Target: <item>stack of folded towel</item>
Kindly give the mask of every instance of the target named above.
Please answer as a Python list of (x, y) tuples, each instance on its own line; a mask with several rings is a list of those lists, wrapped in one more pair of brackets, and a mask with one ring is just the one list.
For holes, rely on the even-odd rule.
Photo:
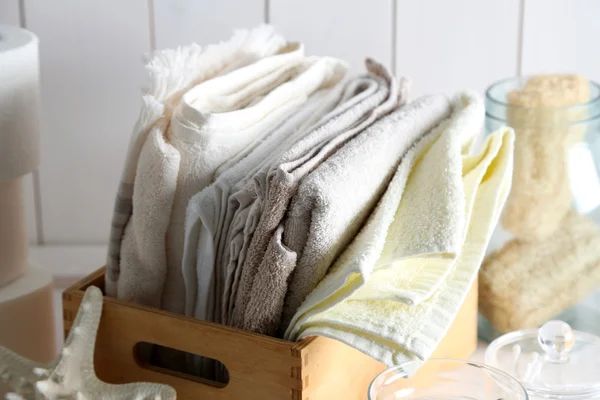
[(512, 168), (513, 132), (508, 128), (491, 135), (478, 153), (473, 155), (473, 144), (483, 125), (483, 102), (475, 93), (461, 93), (452, 101), (439, 94), (408, 101), (408, 79), (393, 77), (386, 68), (371, 59), (366, 61), (366, 73), (355, 77), (346, 77), (347, 63), (328, 57), (306, 57), (302, 45), (287, 42), (266, 25), (236, 34), (230, 41), (204, 49), (194, 46), (156, 52), (147, 66), (152, 80), (129, 149), (114, 214), (106, 279), (106, 294), (137, 303), (290, 340), (319, 334), (338, 339), (389, 365), (413, 358), (426, 359), (440, 342), (472, 284), (509, 188)]

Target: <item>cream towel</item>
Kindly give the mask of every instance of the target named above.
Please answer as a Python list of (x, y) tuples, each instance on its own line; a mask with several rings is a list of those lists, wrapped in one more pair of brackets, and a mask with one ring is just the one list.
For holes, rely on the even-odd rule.
[(218, 168), (227, 163), (237, 156), (242, 157), (275, 126), (288, 116), (313, 91), (320, 83), (316, 76), (312, 82), (310, 76), (296, 80), (314, 61), (303, 58), (301, 46), (289, 46), (285, 52), (259, 60), (255, 63), (203, 83), (186, 93), (172, 120), (169, 140), (180, 154), (181, 159), (175, 195), (166, 236), (167, 262), (167, 275), (162, 296), (162, 308), (173, 312), (185, 313), (185, 292), (181, 264), (183, 255), (185, 212), (191, 197), (214, 180)]
[(250, 299), (253, 283), (269, 242), (273, 234), (283, 217), (289, 201), (293, 195), (300, 180), (346, 142), (383, 115), (396, 108), (399, 102), (399, 91), (397, 83), (382, 66), (370, 62), (369, 69), (376, 70), (386, 81), (391, 82), (389, 92), (384, 94), (383, 103), (367, 101), (351, 108), (332, 119), (312, 132), (285, 153), (268, 174), (266, 202), (254, 234), (242, 269), (238, 291), (236, 297), (232, 320), (233, 326), (244, 327), (244, 313)]
[[(319, 285), (309, 295), (295, 314), (285, 333), (286, 338), (295, 335), (298, 329), (310, 316), (323, 310), (320, 303), (332, 308), (334, 298), (341, 302), (343, 298), (334, 294), (344, 288), (345, 297), (354, 294), (367, 281), (373, 270), (386, 268), (393, 274), (389, 279), (406, 278), (403, 285), (391, 285), (392, 290), (374, 294), (414, 304), (428, 298), (446, 274), (451, 261), (456, 258), (464, 241), (465, 205), (462, 162), (456, 155), (470, 150), (462, 143), (473, 143), (483, 124), (484, 108), (480, 96), (466, 92), (454, 100), (454, 109), (451, 117), (419, 141), (404, 157), (385, 194), (365, 226), (337, 261)], [(406, 271), (402, 275), (396, 274), (398, 270)], [(395, 238), (386, 242), (386, 237)]]
[[(140, 302), (140, 296), (160, 299), (160, 308), (177, 313), (184, 313), (184, 285), (181, 270), (185, 208), (192, 195), (212, 181), (217, 168), (262, 134), (266, 128), (284, 117), (298, 102), (298, 89), (294, 87), (271, 89), (295, 75), (303, 64), (302, 48), (297, 46), (220, 77), (200, 84), (186, 93), (174, 112), (166, 132), (166, 139), (158, 130), (153, 132), (159, 136), (155, 141), (146, 142), (137, 168), (137, 176), (145, 176), (147, 180), (138, 180), (137, 184), (147, 196), (137, 195), (134, 187), (132, 224), (127, 225), (122, 243), (121, 260), (128, 267), (122, 271), (117, 287), (119, 298)], [(155, 292), (136, 293), (139, 283), (145, 277), (152, 278)], [(153, 246), (142, 252), (139, 243), (151, 239)], [(156, 148), (146, 147), (150, 143), (157, 143), (164, 147)], [(165, 273), (164, 279), (156, 279), (159, 271)], [(146, 185), (153, 188), (152, 192), (144, 190)], [(143, 229), (136, 229), (138, 220)], [(162, 257), (166, 252), (166, 266)], [(262, 97), (257, 103), (252, 103), (258, 97)], [(151, 156), (145, 157), (144, 149)], [(211, 90), (216, 82), (217, 90)], [(167, 224), (165, 247), (165, 225)], [(148, 263), (139, 262), (146, 258)]]
[[(160, 168), (171, 171), (178, 168), (179, 158), (174, 149), (165, 140), (164, 136), (172, 111), (179, 102), (184, 93), (198, 83), (227, 71), (253, 62), (265, 56), (276, 53), (285, 45), (285, 41), (268, 26), (261, 26), (250, 31), (240, 31), (228, 42), (203, 49), (196, 45), (156, 52), (146, 66), (150, 76), (150, 87), (144, 94), (141, 112), (132, 135), (115, 204), (110, 237), (107, 262), (106, 289), (108, 295), (117, 297), (117, 283), (120, 279), (122, 242), (126, 225), (138, 225), (129, 229), (132, 236), (147, 231), (136, 240), (137, 258), (135, 265), (149, 265), (150, 277), (143, 270), (128, 279), (133, 294), (126, 297), (144, 304), (156, 306), (160, 306), (160, 296), (152, 297), (152, 293), (160, 293), (160, 288), (165, 278), (166, 255), (152, 252), (155, 243), (164, 248), (164, 236), (153, 235), (146, 230), (147, 226), (152, 226), (153, 222), (141, 216), (135, 224), (130, 222), (133, 209), (134, 183), (146, 172), (141, 171), (136, 178), (137, 169), (143, 146), (149, 146), (158, 150), (157, 159), (165, 162)], [(162, 183), (156, 182), (160, 190), (156, 195), (157, 210), (172, 202), (174, 188), (161, 188)], [(137, 190), (146, 191), (145, 195), (154, 196), (155, 189), (149, 181)], [(166, 232), (168, 218), (162, 220), (160, 232)]]
[[(438, 128), (441, 133), (414, 168), (387, 235), (391, 240), (386, 241), (383, 252), (374, 268), (389, 279), (388, 283), (383, 280), (376, 293), (368, 294), (368, 298), (391, 299), (412, 305), (420, 303), (430, 297), (443, 280), (458, 256), (464, 243), (467, 232), (466, 222), (469, 218), (477, 185), (466, 181), (477, 175), (468, 174), (469, 168), (457, 154), (469, 155), (470, 147), (462, 144), (471, 143), (481, 133), (484, 121), (484, 103), (478, 94), (466, 92), (457, 96), (454, 102), (454, 112), (451, 118)], [(364, 298), (364, 293), (356, 293), (356, 299)], [(464, 188), (473, 188), (472, 192), (466, 192)], [(399, 269), (403, 274), (396, 274)]]
[[(476, 276), (488, 242), (509, 191), (513, 157), (514, 133), (508, 128), (497, 132), (488, 139), (480, 156), (462, 158), (465, 169), (465, 193), (475, 192), (469, 219), (466, 240), (458, 258), (442, 283), (430, 298), (418, 305), (411, 306), (394, 300), (354, 300), (352, 295), (329, 309), (314, 315), (297, 330), (294, 339), (318, 335), (330, 337), (348, 344), (389, 366), (396, 365), (415, 359), (425, 360), (430, 356), (447, 331), (466, 296)], [(375, 293), (386, 277), (380, 277), (376, 270), (364, 287), (365, 291)]]
[(282, 253), (291, 252), (298, 255), (298, 263), (290, 266), (261, 264), (270, 269), (292, 269), (293, 275), (280, 282), (265, 282), (269, 278), (259, 271), (247, 310), (246, 327), (252, 326), (255, 331), (262, 320), (274, 320), (275, 316), (266, 314), (264, 309), (256, 307), (267, 292), (275, 290), (272, 286), (286, 285), (288, 288), (284, 306), (282, 323), (286, 326), (307, 295), (313, 290), (324, 276), (334, 260), (352, 240), (385, 191), (402, 158), (414, 142), (450, 115), (451, 107), (445, 96), (432, 96), (419, 99), (374, 123), (330, 157), (302, 181), (288, 209), (284, 225), (282, 246), (273, 246), (274, 250)]
[[(257, 141), (245, 152), (239, 154), (226, 163), (227, 168), (222, 168), (222, 173), (217, 172), (218, 178), (214, 183), (206, 187), (190, 200), (186, 213), (184, 254), (182, 266), (186, 287), (186, 314), (201, 319), (220, 322), (220, 291), (215, 285), (218, 272), (215, 267), (218, 239), (227, 215), (232, 213), (228, 208), (228, 198), (234, 185), (245, 178), (247, 174), (263, 161), (272, 157), (280, 144), (296, 129), (312, 117), (305, 111), (316, 112), (315, 107), (322, 105), (323, 92), (314, 97), (316, 101), (309, 101), (300, 109), (294, 108), (285, 121), (270, 131), (265, 131), (266, 137), (263, 141)], [(324, 89), (339, 83), (347, 69), (344, 63), (336, 59), (324, 58), (317, 60), (295, 79), (284, 85), (294, 85), (303, 91), (307, 97), (314, 91)], [(218, 316), (214, 314), (215, 306), (219, 308)], [(218, 300), (219, 305), (214, 304)]]
[[(252, 209), (256, 196), (253, 190), (248, 190), (254, 186), (248, 184), (258, 172), (268, 167), (273, 162), (273, 157), (267, 157), (258, 165), (247, 173), (246, 177), (235, 184), (229, 197), (227, 211), (221, 231), (217, 233), (218, 246), (216, 263), (217, 285), (220, 295), (216, 294), (216, 304), (221, 306), (220, 310), (214, 311), (221, 314), (221, 323), (227, 323), (230, 312), (230, 296), (235, 262), (239, 259), (236, 255), (244, 251), (243, 232), (249, 217), (253, 219), (255, 214), (260, 215), (259, 208)], [(340, 103), (343, 99), (344, 89), (347, 85), (341, 83), (329, 90), (324, 90), (314, 95), (309, 104), (297, 113), (296, 117), (303, 122), (286, 138), (272, 154), (277, 156), (285, 151), (308, 132), (312, 130), (313, 126)], [(236, 252), (232, 261), (233, 247)]]
[[(253, 173), (252, 181), (242, 186), (238, 186), (234, 194), (230, 197), (230, 201), (236, 203), (236, 209), (225, 242), (220, 244), (223, 248), (220, 264), (225, 274), (224, 292), (222, 298), (222, 321), (230, 323), (243, 265), (250, 242), (263, 210), (267, 187), (267, 176), (272, 163), (267, 163)], [(390, 82), (374, 73), (352, 79), (343, 88), (342, 93), (334, 92), (322, 109), (326, 111), (326, 115), (318, 115), (319, 126), (323, 125), (355, 106), (373, 104), (378, 104), (384, 100), (388, 94)], [(312, 132), (315, 126), (304, 131), (299, 131), (300, 135), (292, 135), (282, 148), (289, 154), (290, 147), (308, 132)]]

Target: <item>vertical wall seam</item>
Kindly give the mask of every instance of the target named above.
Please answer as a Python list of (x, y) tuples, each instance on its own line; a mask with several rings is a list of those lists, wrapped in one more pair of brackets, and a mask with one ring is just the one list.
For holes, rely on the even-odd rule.
[(149, 39), (149, 43), (150, 51), (152, 52), (156, 50), (156, 32), (155, 13), (154, 0), (148, 0), (148, 17)]
[[(39, 168), (32, 172), (32, 185), (34, 201), (34, 220), (35, 226), (36, 244), (39, 246), (44, 245), (45, 240), (44, 239), (43, 220), (42, 211), (42, 205), (41, 184)], [(18, 0), (19, 23), (22, 28), (27, 29), (27, 21), (25, 0)]]
[(264, 23), (269, 24), (271, 19), (270, 18), (270, 0), (264, 0)]
[(523, 49), (524, 35), (525, 13), (525, 0), (519, 0), (518, 31), (517, 54), (516, 76), (521, 76), (523, 67)]
[(26, 20), (25, 5), (25, 0), (19, 0), (18, 3), (19, 18), (20, 26), (25, 29), (26, 29), (27, 24)]
[(398, 17), (397, 13), (398, 9), (398, 0), (391, 0), (391, 19), (392, 17), (391, 26), (391, 69), (394, 75), (398, 76), (396, 55), (397, 57), (397, 25)]

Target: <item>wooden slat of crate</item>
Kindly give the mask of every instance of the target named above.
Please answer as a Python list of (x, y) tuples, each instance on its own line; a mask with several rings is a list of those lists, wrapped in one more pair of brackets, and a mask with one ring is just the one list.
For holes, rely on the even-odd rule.
[[(328, 400), (332, 399), (359, 400), (366, 398), (367, 388), (374, 376), (385, 369), (383, 365), (357, 350), (329, 338), (319, 337), (310, 338), (294, 343), (190, 318), (106, 297), (96, 345), (95, 365), (98, 376), (106, 382), (119, 383), (146, 381), (166, 383), (176, 388), (178, 399), (207, 399), (230, 400), (236, 399), (285, 400)], [(219, 360), (227, 366), (231, 381), (225, 386), (172, 371), (166, 372), (154, 367), (147, 369), (134, 358), (134, 347), (141, 342), (157, 344)], [(475, 284), (450, 330), (434, 354), (435, 357), (454, 358), (467, 358), (476, 348), (477, 283)], [(104, 269), (101, 269), (66, 290), (63, 297), (65, 335), (71, 327), (86, 288), (91, 285), (104, 288)]]

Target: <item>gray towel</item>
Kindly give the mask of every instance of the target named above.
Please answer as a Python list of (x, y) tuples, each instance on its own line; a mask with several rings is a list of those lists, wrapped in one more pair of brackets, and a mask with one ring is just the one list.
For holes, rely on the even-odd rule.
[[(282, 321), (282, 329), (286, 328), (294, 314), (306, 297), (322, 279), (335, 259), (352, 240), (383, 194), (401, 159), (413, 144), (450, 114), (451, 110), (450, 102), (443, 95), (420, 98), (403, 108), (379, 120), (337, 152), (302, 181), (288, 209), (284, 223), (283, 241), (277, 252), (291, 251), (296, 254), (297, 260), (295, 267), (285, 267), (294, 270), (289, 280)], [(251, 297), (253, 301), (261, 301), (262, 281), (257, 278)], [(248, 304), (246, 320), (257, 317), (255, 308)]]
[[(376, 121), (337, 151), (302, 180), (287, 209), (286, 217), (277, 229), (259, 267), (246, 308), (243, 327), (253, 331), (273, 335), (278, 328), (285, 328), (304, 299), (323, 277), (334, 260), (356, 234), (383, 194), (402, 157), (414, 142), (448, 116), (451, 110), (449, 102), (444, 96), (433, 96), (420, 99)], [(286, 292), (282, 319), (280, 310), (274, 310), (259, 306), (281, 291)]]
[[(218, 270), (222, 271), (224, 283), (221, 306), (222, 319), (223, 323), (230, 323), (242, 266), (253, 233), (256, 227), (263, 208), (263, 200), (266, 189), (266, 177), (274, 160), (264, 160), (266, 161), (248, 174), (253, 178), (248, 182), (239, 182), (232, 190), (233, 194), (229, 198), (229, 207), (233, 212), (223, 226), (229, 229), (221, 234), (222, 236), (217, 254), (217, 260)], [(383, 79), (374, 75), (367, 75), (351, 80), (329, 95), (318, 110), (311, 118), (307, 118), (309, 124), (307, 129), (301, 128), (287, 139), (282, 145), (278, 155), (289, 150), (295, 143), (317, 127), (322, 125), (354, 105), (374, 95), (382, 86), (387, 94), (389, 84)], [(311, 123), (318, 120), (316, 124)]]
[[(343, 78), (347, 69), (344, 62), (331, 58), (313, 59), (298, 77), (284, 85), (295, 85), (302, 88), (308, 94), (302, 100), (310, 100), (300, 106), (290, 109), (285, 119), (264, 132), (261, 140), (257, 140), (243, 152), (232, 158), (216, 171), (217, 180), (192, 197), (187, 205), (185, 224), (185, 240), (183, 257), (181, 266), (184, 278), (186, 291), (186, 315), (215, 322), (220, 322), (220, 298), (219, 272), (215, 265), (215, 261), (218, 256), (218, 241), (231, 211), (228, 207), (228, 198), (234, 185), (240, 181), (246, 180), (247, 174), (263, 161), (270, 158), (290, 133), (307, 121), (321, 103), (320, 100), (328, 93), (323, 93), (324, 89), (334, 86)], [(217, 305), (219, 312), (215, 314), (214, 310)], [(309, 112), (304, 112), (307, 107)]]
[[(399, 86), (393, 77), (380, 65), (368, 60), (367, 65), (370, 71), (380, 76), (389, 83), (389, 87), (382, 100), (374, 102), (370, 99), (348, 109), (315, 130), (283, 155), (280, 163), (269, 171), (267, 179), (267, 193), (265, 206), (251, 241), (242, 270), (232, 318), (232, 325), (236, 327), (247, 328), (245, 314), (253, 292), (253, 285), (268, 246), (276, 229), (282, 220), (290, 200), (295, 193), (300, 180), (365, 128), (403, 103), (406, 97), (406, 85), (402, 85), (403, 90), (399, 90)], [(261, 321), (260, 326), (273, 326), (274, 324), (267, 321)], [(279, 270), (271, 273), (279, 274)], [(286, 278), (279, 280), (285, 282)]]

